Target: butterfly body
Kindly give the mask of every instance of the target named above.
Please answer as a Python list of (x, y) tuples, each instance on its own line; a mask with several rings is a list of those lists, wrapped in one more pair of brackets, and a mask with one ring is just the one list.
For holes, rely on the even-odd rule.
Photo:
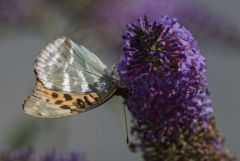
[(68, 116), (87, 111), (99, 106), (100, 105), (105, 102), (113, 96), (118, 88), (106, 66), (102, 63), (100, 59), (83, 46), (79, 46), (69, 39), (64, 37), (63, 38), (59, 38), (47, 45), (40, 53), (36, 60), (35, 69), (37, 77), (36, 89), (32, 92), (34, 93), (26, 99), (23, 106), (26, 113), (34, 117), (49, 118), (56, 118)]

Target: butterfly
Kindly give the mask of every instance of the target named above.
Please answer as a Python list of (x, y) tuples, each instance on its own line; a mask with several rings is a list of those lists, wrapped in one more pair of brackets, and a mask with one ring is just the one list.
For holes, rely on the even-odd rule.
[(93, 53), (84, 47), (78, 45), (68, 38), (64, 37), (56, 39), (41, 50), (39, 55), (36, 60), (34, 69), (37, 77), (36, 87), (32, 94), (24, 101), (23, 108), (26, 114), (36, 117), (45, 118), (57, 118), (70, 116), (90, 110), (97, 107), (105, 102), (112, 97), (116, 93), (118, 86), (112, 72), (109, 72), (105, 64)]

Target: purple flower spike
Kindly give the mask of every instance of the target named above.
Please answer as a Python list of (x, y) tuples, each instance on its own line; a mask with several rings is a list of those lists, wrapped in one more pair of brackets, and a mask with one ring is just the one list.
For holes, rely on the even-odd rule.
[[(132, 134), (136, 136), (139, 142), (130, 144), (131, 149), (136, 150), (137, 147), (144, 152), (144, 159), (147, 161), (172, 160), (180, 161), (195, 160), (200, 161), (219, 160), (223, 153), (222, 145), (223, 141), (222, 136), (218, 134), (213, 115), (212, 103), (208, 96), (205, 58), (201, 55), (196, 41), (190, 32), (178, 23), (177, 19), (165, 16), (154, 22), (149, 22), (146, 16), (139, 19), (138, 22), (127, 25), (127, 30), (123, 35), (123, 53), (117, 67), (121, 85), (128, 90), (128, 94), (124, 101), (133, 116), (133, 121)], [(226, 161), (233, 158), (227, 157)]]
[[(138, 20), (138, 22), (127, 26), (127, 30), (123, 36), (124, 44), (123, 48), (124, 52), (121, 58), (118, 68), (118, 72), (122, 83), (131, 92), (126, 102), (127, 105), (135, 118), (140, 121), (153, 120), (157, 129), (162, 129), (162, 132), (166, 126), (175, 129), (173, 130), (169, 130), (167, 138), (171, 138), (178, 135), (180, 129), (181, 130), (196, 131), (195, 124), (207, 124), (208, 118), (212, 115), (211, 102), (209, 99), (205, 98), (207, 81), (205, 76), (206, 70), (205, 60), (200, 53), (196, 42), (189, 31), (180, 25), (175, 18), (170, 18), (166, 16), (152, 23), (148, 22), (147, 17)], [(196, 117), (200, 113), (209, 116), (203, 119)]]

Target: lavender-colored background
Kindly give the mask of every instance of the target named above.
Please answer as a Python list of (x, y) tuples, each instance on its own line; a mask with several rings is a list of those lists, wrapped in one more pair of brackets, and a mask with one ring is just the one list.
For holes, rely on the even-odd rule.
[[(35, 81), (35, 76), (33, 72), (34, 61), (40, 49), (45, 45), (47, 41), (54, 39), (55, 36), (62, 36), (61, 31), (58, 26), (50, 26), (47, 34), (26, 29), (25, 30), (11, 29), (7, 27), (1, 26), (0, 35), (1, 35), (0, 46), (0, 101), (1, 105), (0, 120), (0, 147), (9, 146), (13, 137), (21, 134), (21, 130), (28, 124), (34, 124), (31, 131), (35, 136), (27, 143), (32, 145), (38, 150), (43, 151), (53, 149), (64, 152), (75, 151), (85, 151), (90, 161), (121, 161), (126, 160), (137, 161), (142, 160), (139, 154), (135, 154), (131, 153), (127, 146), (126, 141), (122, 100), (119, 96), (113, 98), (105, 104), (98, 108), (83, 114), (70, 118), (54, 120), (47, 120), (37, 119), (26, 116), (22, 110), (22, 103), (26, 96), (30, 94), (34, 87)], [(227, 139), (226, 144), (230, 148), (240, 157), (240, 141), (239, 137), (240, 131), (240, 123), (239, 119), (240, 109), (240, 92), (240, 58), (239, 47), (233, 46), (225, 42), (221, 42), (210, 39), (199, 39), (200, 48), (207, 61), (209, 87), (214, 105), (215, 114), (220, 131), (225, 134)], [(240, 30), (239, 8), (240, 4), (240, 0), (214, 0), (210, 1), (204, 0), (204, 3), (216, 13), (223, 17), (228, 21), (237, 24), (236, 28)], [(79, 39), (78, 43), (83, 43), (88, 48), (92, 49), (109, 67), (116, 61), (118, 56), (113, 53), (109, 53), (108, 49), (100, 46), (97, 42), (94, 46), (90, 43), (92, 40), (101, 41), (100, 37), (88, 37), (92, 32), (89, 33)], [(205, 17), (207, 22), (208, 17)], [(58, 24), (61, 24), (61, 19)]]

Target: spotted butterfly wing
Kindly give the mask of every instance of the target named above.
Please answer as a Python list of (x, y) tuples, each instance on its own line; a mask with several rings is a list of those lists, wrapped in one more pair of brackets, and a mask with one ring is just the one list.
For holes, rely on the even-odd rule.
[(90, 110), (100, 105), (110, 98), (115, 91), (115, 87), (113, 85), (111, 89), (109, 89), (109, 90), (97, 93), (96, 92), (80, 93), (70, 93), (55, 91), (45, 88), (40, 81), (38, 81), (35, 89), (32, 95), (28, 97), (24, 104), (24, 109), (26, 113), (32, 116), (46, 118), (57, 118), (62, 117), (69, 116)]
[(66, 92), (82, 92), (103, 91), (107, 89), (112, 84), (112, 80), (111, 76), (107, 70), (107, 67), (103, 64), (101, 60), (91, 52), (83, 46), (79, 46), (69, 39), (64, 37), (56, 40), (46, 46), (40, 53), (36, 60), (35, 69), (38, 79), (42, 82), (44, 86), (50, 89), (55, 90)]
[(35, 68), (37, 79), (36, 89), (34, 90), (32, 95), (27, 98), (24, 103), (24, 111), (31, 116), (47, 118), (55, 118), (69, 116), (89, 110), (98, 106), (110, 98), (116, 92), (116, 87), (109, 72), (108, 72), (106, 67), (99, 58), (83, 46), (79, 46), (69, 39), (64, 37), (63, 38), (59, 38), (47, 45), (40, 53), (36, 60)]

